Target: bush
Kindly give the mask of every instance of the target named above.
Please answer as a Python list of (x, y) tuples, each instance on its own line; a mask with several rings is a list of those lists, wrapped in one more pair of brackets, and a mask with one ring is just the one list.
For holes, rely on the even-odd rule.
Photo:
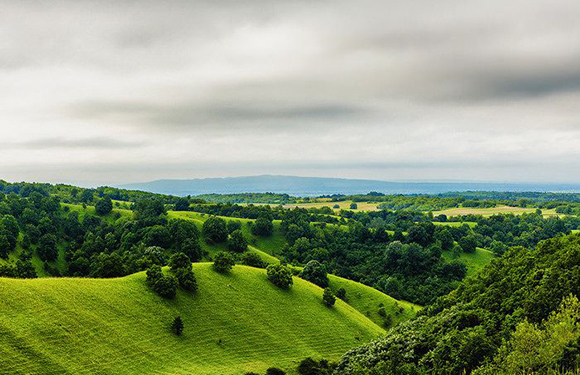
[(350, 209), (352, 210), (356, 210), (358, 207), (357, 203), (354, 203), (354, 202), (350, 204)]
[(286, 375), (285, 371), (282, 370), (278, 368), (271, 367), (266, 370), (266, 375)]
[(267, 274), (268, 280), (272, 282), (275, 285), (279, 287), (284, 289), (290, 287), (293, 283), (291, 270), (288, 267), (277, 264), (275, 265), (269, 265), (267, 268)]
[(182, 320), (180, 316), (177, 316), (173, 321), (171, 328), (174, 334), (178, 336), (179, 336), (182, 334), (184, 327), (183, 321)]
[(104, 198), (97, 201), (95, 205), (95, 211), (97, 215), (101, 215), (102, 216), (106, 215), (112, 211), (113, 205), (111, 199), (107, 196), (104, 197)]
[(156, 293), (162, 297), (171, 299), (175, 297), (178, 285), (177, 279), (173, 276), (169, 275), (170, 276), (164, 276), (158, 279), (153, 285), (153, 289)]
[(203, 223), (202, 232), (207, 242), (211, 244), (220, 243), (225, 242), (228, 238), (228, 234), (225, 220), (214, 216), (212, 216)]
[(223, 273), (225, 273), (231, 270), (231, 269), (235, 264), (235, 262), (233, 256), (229, 253), (224, 252), (220, 252), (215, 255), (214, 260), (213, 268), (218, 272)]
[(274, 227), (272, 222), (269, 218), (263, 217), (258, 217), (256, 221), (253, 224), (251, 230), (252, 234), (259, 236), (270, 236), (273, 232)]
[(336, 297), (344, 301), (346, 301), (346, 290), (343, 288), (339, 288), (335, 294)]
[(184, 268), (179, 268), (174, 271), (174, 274), (177, 280), (180, 287), (188, 291), (193, 292), (197, 291), (197, 282), (194, 274), (190, 266), (190, 269)]
[(261, 259), (261, 258), (258, 254), (250, 252), (245, 252), (247, 253), (242, 254), (240, 258), (242, 264), (248, 266), (259, 268), (265, 268), (267, 265), (267, 263)]
[(237, 230), (241, 230), (242, 229), (242, 225), (240, 221), (235, 220), (231, 220), (227, 222), (227, 230), (230, 234)]
[(477, 241), (475, 237), (473, 235), (469, 235), (462, 238), (458, 241), (461, 247), (465, 253), (475, 253), (477, 245)]
[(152, 265), (146, 272), (146, 279), (147, 283), (151, 286), (157, 281), (161, 278), (164, 277), (161, 267), (158, 265)]
[(228, 248), (229, 250), (234, 252), (241, 253), (245, 252), (247, 249), (248, 244), (241, 230), (235, 230), (230, 236), (228, 240)]
[(37, 250), (38, 255), (42, 261), (52, 261), (56, 259), (58, 255), (57, 244), (57, 239), (55, 235), (51, 234), (44, 234), (40, 239), (39, 244)]
[(191, 262), (188, 256), (183, 253), (175, 253), (170, 259), (169, 266), (170, 266), (172, 270), (183, 269), (191, 269)]
[(182, 252), (186, 254), (190, 259), (190, 261), (195, 262), (200, 261), (203, 257), (203, 251), (198, 239), (190, 238), (183, 241), (181, 248)]
[(326, 269), (324, 265), (319, 262), (315, 260), (311, 260), (305, 266), (300, 274), (300, 277), (317, 285), (323, 288), (327, 287), (329, 282)]
[(325, 288), (324, 290), (323, 297), (323, 301), (327, 307), (330, 307), (334, 305), (336, 301), (336, 298), (330, 288)]

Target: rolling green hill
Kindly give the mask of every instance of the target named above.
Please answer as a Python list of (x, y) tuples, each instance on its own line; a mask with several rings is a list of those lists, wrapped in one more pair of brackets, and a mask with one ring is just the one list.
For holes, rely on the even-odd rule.
[(442, 256), (449, 261), (458, 260), (466, 265), (467, 269), (467, 276), (471, 276), (487, 265), (495, 256), (493, 252), (489, 250), (481, 248), (477, 248), (475, 253), (466, 253), (462, 252), (456, 259), (451, 251), (443, 251)]
[[(307, 356), (336, 359), (347, 350), (381, 335), (384, 331), (349, 305), (339, 300), (333, 308), (327, 308), (321, 301), (322, 289), (296, 277), (290, 291), (280, 290), (267, 281), (264, 270), (236, 265), (230, 275), (222, 275), (213, 271), (207, 262), (193, 265), (200, 288), (195, 295), (179, 292), (175, 300), (165, 300), (153, 293), (145, 284), (145, 275), (141, 273), (118, 279), (45, 279), (25, 280), (0, 278), (0, 298), (3, 304), (0, 314), (0, 374), (109, 374), (146, 373), (154, 368), (160, 373), (183, 374), (241, 374), (247, 371), (264, 372), (268, 366), (277, 366), (290, 370), (301, 359)], [(176, 315), (182, 316), (185, 326), (183, 337), (173, 336), (168, 327)]]

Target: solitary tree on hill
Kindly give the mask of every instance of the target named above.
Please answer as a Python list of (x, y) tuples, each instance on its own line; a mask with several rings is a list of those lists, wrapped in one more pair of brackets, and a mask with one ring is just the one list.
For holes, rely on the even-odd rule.
[(172, 330), (175, 335), (179, 336), (182, 334), (184, 327), (184, 325), (181, 317), (179, 316), (177, 316), (173, 321), (171, 328)]

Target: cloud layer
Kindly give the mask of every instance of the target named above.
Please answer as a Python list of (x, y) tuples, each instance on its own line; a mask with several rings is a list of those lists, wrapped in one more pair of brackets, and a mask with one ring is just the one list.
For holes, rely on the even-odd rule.
[(326, 1), (84, 1), (0, 1), (0, 104), (0, 179), (104, 183), (130, 182), (163, 178), (181, 178), (272, 173), (402, 180), (450, 179), (469, 180), (580, 182), (580, 147), (580, 5), (576, 0), (478, 1)]

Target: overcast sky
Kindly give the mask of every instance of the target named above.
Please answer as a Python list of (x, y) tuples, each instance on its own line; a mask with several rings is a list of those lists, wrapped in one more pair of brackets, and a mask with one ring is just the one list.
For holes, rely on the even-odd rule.
[(0, 179), (98, 184), (145, 181), (162, 178), (186, 178), (270, 174), (369, 178), (385, 180), (541, 181), (580, 182), (580, 0), (493, 0), (479, 1), (413, 0), (342, 0), (82, 1), (0, 1)]

